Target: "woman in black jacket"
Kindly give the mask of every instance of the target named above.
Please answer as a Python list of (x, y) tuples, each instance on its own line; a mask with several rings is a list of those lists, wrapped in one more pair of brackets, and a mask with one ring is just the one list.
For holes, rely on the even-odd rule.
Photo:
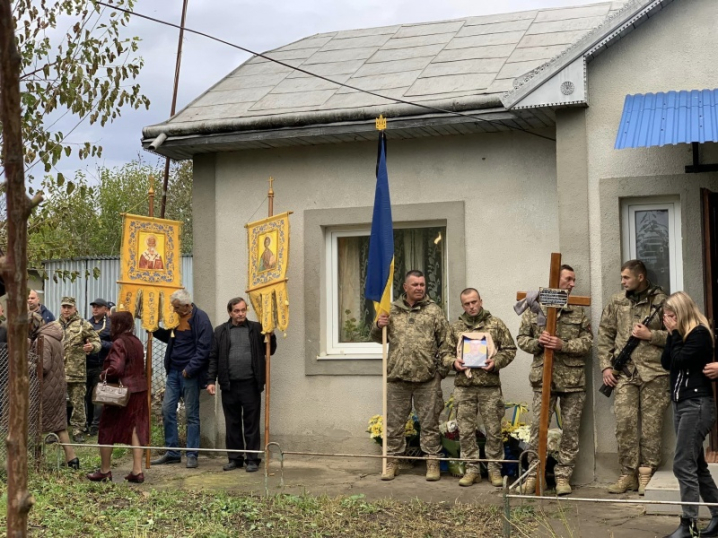
[[(661, 358), (663, 368), (670, 371), (676, 442), (673, 469), (679, 483), (681, 500), (685, 502), (699, 502), (701, 498), (707, 503), (718, 503), (718, 489), (709, 471), (703, 452), (703, 442), (716, 421), (716, 414), (711, 381), (704, 373), (707, 364), (713, 362), (713, 335), (707, 320), (690, 297), (685, 292), (678, 292), (671, 295), (664, 304), (664, 325), (670, 333)], [(698, 505), (684, 505), (679, 527), (665, 538), (690, 538), (697, 535)], [(699, 532), (701, 537), (718, 537), (718, 508), (710, 507), (712, 518), (708, 527)]]

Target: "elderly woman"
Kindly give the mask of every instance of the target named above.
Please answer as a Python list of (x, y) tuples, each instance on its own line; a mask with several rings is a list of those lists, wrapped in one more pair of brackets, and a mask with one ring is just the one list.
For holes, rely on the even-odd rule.
[[(663, 368), (670, 372), (676, 442), (673, 469), (680, 486), (681, 502), (699, 502), (701, 498), (707, 503), (718, 503), (718, 490), (709, 470), (703, 453), (703, 442), (716, 421), (716, 411), (711, 382), (705, 371), (708, 364), (713, 362), (714, 338), (708, 322), (693, 300), (685, 292), (678, 292), (671, 295), (664, 304), (664, 324), (669, 333), (661, 360)], [(678, 528), (665, 538), (690, 538), (694, 536), (718, 537), (718, 508), (710, 507), (712, 518), (708, 527), (699, 532), (697, 527), (698, 505), (683, 505), (682, 510), (683, 514)]]
[[(111, 445), (117, 443), (136, 446), (148, 445), (149, 429), (147, 393), (148, 388), (145, 374), (143, 345), (133, 333), (134, 322), (133, 317), (129, 312), (116, 312), (112, 318), (111, 337), (113, 341), (112, 347), (104, 362), (100, 379), (115, 383), (119, 381), (130, 390), (130, 398), (127, 407), (103, 406), (99, 427), (98, 444)], [(87, 478), (92, 481), (105, 481), (112, 480), (111, 463), (112, 447), (101, 447), (100, 451), (101, 459), (101, 468), (92, 473), (87, 474)], [(145, 480), (141, 468), (143, 449), (136, 447), (133, 451), (133, 467), (131, 473), (124, 477), (126, 481), (137, 483), (141, 483)]]
[[(41, 399), (43, 412), (41, 428), (43, 433), (55, 433), (63, 445), (71, 443), (67, 427), (66, 396), (67, 390), (64, 366), (63, 337), (63, 330), (60, 324), (56, 321), (45, 324), (44, 320), (40, 314), (33, 312), (28, 312), (28, 335), (31, 342), (31, 350), (36, 354), (38, 350), (38, 338), (43, 336), (43, 353), (42, 359), (43, 376), (42, 395)], [(67, 466), (76, 470), (80, 468), (80, 463), (72, 446), (63, 446)]]

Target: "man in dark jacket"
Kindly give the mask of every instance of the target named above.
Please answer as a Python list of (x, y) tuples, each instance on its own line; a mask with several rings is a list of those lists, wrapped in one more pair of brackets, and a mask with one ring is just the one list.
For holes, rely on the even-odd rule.
[[(247, 320), (248, 303), (242, 298), (238, 297), (230, 300), (227, 307), (231, 319), (215, 328), (209, 360), (207, 392), (212, 395), (216, 394), (216, 379), (219, 378), (219, 384), (222, 390), (222, 403), (226, 426), (226, 447), (230, 450), (261, 450), (259, 428), (261, 408), (261, 393), (264, 389), (265, 381), (266, 346), (260, 323)], [(229, 462), (222, 468), (227, 471), (243, 467), (244, 452), (228, 452)], [(246, 456), (247, 463), (246, 472), (256, 472), (261, 459), (259, 454), (249, 453)], [(270, 351), (272, 356), (276, 350), (276, 337), (272, 333), (270, 343)]]
[(56, 320), (52, 312), (45, 307), (42, 303), (41, 305), (38, 293), (34, 290), (30, 290), (28, 297), (28, 311), (35, 312), (41, 315), (46, 323), (49, 323)]
[[(104, 360), (107, 356), (112, 346), (110, 320), (108, 314), (108, 303), (103, 299), (99, 298), (91, 303), (92, 315), (88, 320), (100, 338), (101, 348), (97, 354), (89, 352), (86, 358), (86, 373), (87, 379), (85, 400), (86, 404), (87, 427), (90, 436), (98, 435), (99, 422), (102, 406), (93, 404), (92, 400), (94, 389), (99, 381), (99, 377), (102, 371)], [(91, 351), (90, 345), (85, 343), (86, 351)]]
[[(207, 362), (211, 346), (212, 328), (208, 315), (192, 303), (191, 295), (183, 289), (173, 293), (170, 298), (173, 309), (180, 319), (179, 325), (172, 330), (159, 329), (153, 333), (154, 337), (167, 344), (164, 363), (167, 376), (162, 408), (165, 442), (166, 447), (177, 447), (179, 441), (177, 423), (177, 407), (180, 397), (185, 401), (187, 420), (187, 448), (200, 448), (199, 392), (205, 385)], [(163, 456), (151, 462), (155, 465), (178, 463), (182, 460), (179, 452), (170, 450)], [(196, 468), (198, 464), (196, 451), (187, 451), (186, 464), (187, 468)]]

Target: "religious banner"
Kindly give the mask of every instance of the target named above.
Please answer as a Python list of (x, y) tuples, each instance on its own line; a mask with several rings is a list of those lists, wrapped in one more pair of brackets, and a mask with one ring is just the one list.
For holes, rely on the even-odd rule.
[(181, 271), (181, 250), (180, 237), (182, 222), (128, 214), (123, 214), (123, 229), (120, 270), (119, 310), (131, 312), (135, 317), (141, 317), (143, 329), (154, 333), (158, 328), (161, 320), (165, 328), (175, 328), (179, 321), (173, 310), (170, 300), (171, 294), (182, 288)]
[(248, 236), (248, 285), (247, 292), (265, 334), (273, 331), (275, 327), (282, 331), (286, 331), (289, 320), (289, 305), (287, 289), (287, 271), (289, 259), (289, 242), (290, 234), (289, 219), (290, 211), (252, 223), (246, 225)]

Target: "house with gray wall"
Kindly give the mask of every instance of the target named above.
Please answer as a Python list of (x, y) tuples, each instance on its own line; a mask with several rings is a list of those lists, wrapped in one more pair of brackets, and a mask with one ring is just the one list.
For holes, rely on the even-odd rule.
[[(486, 307), (516, 334), (520, 320), (512, 310), (517, 291), (548, 285), (550, 252), (560, 251), (578, 274), (577, 294), (592, 296), (590, 311), (595, 333), (605, 302), (620, 289), (620, 264), (638, 256), (648, 263), (652, 278), (670, 291), (685, 290), (711, 313), (715, 302), (715, 218), (718, 183), (718, 77), (718, 4), (713, 0), (631, 0), (405, 25), (317, 34), (266, 53), (272, 59), (252, 57), (166, 122), (144, 128), (142, 146), (174, 159), (194, 160), (194, 286), (196, 301), (217, 324), (226, 320), (226, 300), (245, 292), (247, 268), (246, 224), (266, 197), (268, 176), (275, 177), (275, 212), (292, 211), (289, 281), (291, 324), (272, 363), (272, 439), (298, 450), (373, 452), (365, 429), (369, 417), (381, 412), (381, 353), (378, 345), (365, 341), (369, 313), (362, 291), (375, 182), (377, 139), (374, 121), (381, 114), (388, 118), (388, 165), (395, 231), (397, 272), (417, 266), (428, 274), (430, 293), (454, 320), (461, 312), (458, 293), (467, 286), (479, 288)], [(612, 401), (596, 393), (602, 379), (594, 355), (588, 365), (589, 393), (582, 424), (580, 461), (574, 479), (578, 484), (613, 478), (618, 470)], [(522, 352), (501, 374), (506, 401), (531, 402), (530, 357)], [(223, 421), (220, 404), (205, 394), (202, 403), (202, 436), (212, 446), (223, 443)], [(666, 415), (664, 463), (669, 466), (674, 438)], [(452, 377), (444, 381), (445, 398), (452, 392)]]

